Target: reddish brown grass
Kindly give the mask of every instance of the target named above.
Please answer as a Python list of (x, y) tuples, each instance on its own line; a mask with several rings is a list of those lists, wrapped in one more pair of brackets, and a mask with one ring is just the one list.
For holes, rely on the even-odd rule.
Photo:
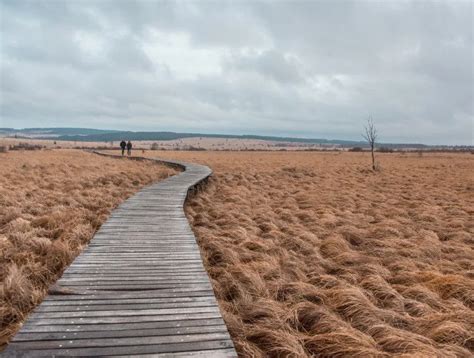
[(240, 355), (248, 357), (472, 357), (474, 352), (474, 223), (472, 219), (474, 207), (473, 157), (468, 155), (378, 155), (383, 170), (376, 173), (369, 170), (370, 160), (367, 155), (354, 153), (196, 153), (174, 152), (161, 155), (209, 164), (216, 172), (204, 192), (192, 199), (187, 206), (187, 214), (197, 235), (208, 270), (226, 322)]
[(112, 209), (142, 187), (154, 181), (165, 178), (175, 173), (173, 169), (147, 162), (139, 162), (101, 157), (83, 152), (70, 150), (57, 151), (13, 152), (0, 154), (0, 276), (1, 280), (0, 293), (0, 348), (8, 340), (28, 314), (44, 297), (49, 286), (57, 280), (64, 269), (90, 240), (94, 233), (106, 219)]

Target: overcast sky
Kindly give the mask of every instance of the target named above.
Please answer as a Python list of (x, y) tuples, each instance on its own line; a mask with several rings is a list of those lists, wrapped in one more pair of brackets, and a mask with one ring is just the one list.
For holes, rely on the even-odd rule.
[(166, 130), (190, 132), (279, 135), (360, 140), (364, 122), (370, 114), (379, 130), (381, 140), (387, 142), (418, 142), (432, 144), (473, 144), (473, 3), (469, 1), (299, 1), (237, 2), (209, 1), (11, 1), (1, 0), (1, 55), (1, 108), (0, 127), (82, 127), (139, 130)]

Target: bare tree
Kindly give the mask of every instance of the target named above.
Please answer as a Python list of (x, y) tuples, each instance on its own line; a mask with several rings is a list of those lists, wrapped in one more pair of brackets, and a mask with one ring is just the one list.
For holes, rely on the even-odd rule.
[(367, 124), (365, 127), (365, 132), (366, 133), (362, 134), (365, 139), (368, 143), (371, 149), (372, 163), (372, 169), (376, 171), (375, 160), (375, 154), (374, 156), (375, 145), (377, 138), (378, 134), (372, 118), (367, 119)]

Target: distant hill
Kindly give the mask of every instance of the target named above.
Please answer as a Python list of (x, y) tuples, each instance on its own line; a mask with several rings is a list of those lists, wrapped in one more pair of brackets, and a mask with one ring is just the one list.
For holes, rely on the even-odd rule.
[(105, 130), (85, 128), (26, 128), (22, 129), (6, 128), (0, 128), (0, 133), (5, 133), (9, 135), (20, 135), (32, 137), (33, 136), (47, 136), (51, 137), (68, 136), (74, 136), (72, 135), (82, 136), (93, 135), (118, 132), (114, 130)]
[[(247, 139), (282, 142), (333, 145), (337, 145), (345, 147), (366, 147), (367, 143), (363, 141), (337, 140), (338, 139), (304, 138), (251, 135), (235, 135), (217, 134), (187, 133), (167, 132), (163, 131), (155, 132), (142, 131), (138, 132), (128, 131), (110, 130), (83, 128), (28, 128), (22, 129), (0, 128), (0, 134), (4, 136), (10, 136), (25, 137), (38, 139), (47, 138), (53, 138), (57, 140), (74, 141), (106, 142), (113, 141), (118, 141), (123, 139), (135, 141), (161, 141), (200, 137), (204, 138), (243, 139)], [(392, 148), (425, 148), (429, 146), (421, 144), (410, 144), (380, 143), (380, 146)]]

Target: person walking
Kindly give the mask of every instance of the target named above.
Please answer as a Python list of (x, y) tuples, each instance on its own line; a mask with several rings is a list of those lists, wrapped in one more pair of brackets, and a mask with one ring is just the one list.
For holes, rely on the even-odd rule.
[(125, 147), (126, 149), (127, 144), (123, 139), (120, 144), (120, 146), (122, 150), (122, 156), (124, 156), (125, 152)]
[(129, 157), (131, 154), (132, 145), (131, 141), (128, 141), (127, 146), (127, 153)]

